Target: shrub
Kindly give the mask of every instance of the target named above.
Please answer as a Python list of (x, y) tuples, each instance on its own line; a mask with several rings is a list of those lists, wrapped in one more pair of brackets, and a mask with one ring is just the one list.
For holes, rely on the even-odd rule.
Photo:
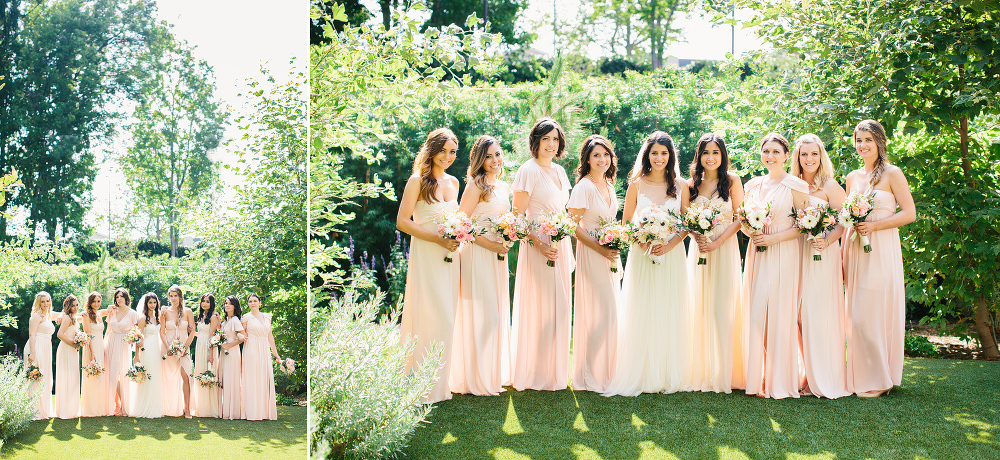
[(921, 336), (917, 336), (906, 333), (904, 341), (904, 350), (907, 355), (921, 357), (938, 357), (940, 354), (935, 345), (930, 342), (927, 337)]
[(29, 423), (36, 413), (37, 407), (38, 395), (28, 395), (30, 384), (25, 376), (22, 361), (11, 355), (0, 357), (0, 448), (9, 439), (17, 435), (26, 429)]
[(399, 331), (390, 320), (382, 323), (374, 321), (385, 295), (378, 291), (374, 297), (361, 301), (355, 291), (349, 289), (342, 297), (330, 300), (329, 310), (316, 310), (312, 316), (310, 367), (310, 454), (311, 458), (362, 459), (396, 457), (419, 422), (424, 420), (432, 407), (419, 404), (421, 399), (430, 392), (441, 361), (443, 347), (436, 345), (428, 352), (426, 360), (408, 376), (403, 371), (403, 361), (413, 351), (415, 340), (399, 345)]

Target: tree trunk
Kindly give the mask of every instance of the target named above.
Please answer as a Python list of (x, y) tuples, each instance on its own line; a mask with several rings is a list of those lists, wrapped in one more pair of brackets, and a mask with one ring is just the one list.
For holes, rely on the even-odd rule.
[(985, 296), (980, 296), (976, 301), (975, 312), (976, 326), (976, 330), (979, 336), (981, 347), (981, 357), (988, 357), (995, 358), (1000, 357), (1000, 351), (993, 337), (993, 326), (990, 321), (990, 309), (986, 301)]
[(380, 0), (379, 3), (381, 8), (382, 20), (385, 29), (387, 30), (390, 28), (391, 8), (390, 0)]

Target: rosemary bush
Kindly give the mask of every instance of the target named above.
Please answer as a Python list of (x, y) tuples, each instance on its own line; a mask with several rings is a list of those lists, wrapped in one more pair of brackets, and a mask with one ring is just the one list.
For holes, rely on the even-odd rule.
[(436, 371), (440, 367), (443, 347), (437, 344), (427, 353), (424, 363), (407, 376), (403, 371), (403, 362), (413, 349), (415, 341), (410, 341), (400, 346), (398, 329), (392, 316), (379, 323), (376, 318), (385, 295), (380, 291), (363, 299), (355, 290), (347, 290), (340, 298), (331, 299), (329, 310), (314, 310), (312, 318), (310, 369), (310, 457), (315, 458), (358, 459), (395, 458), (405, 445), (416, 426), (425, 419), (432, 407), (420, 404), (421, 399), (428, 394), (436, 379)]
[(30, 382), (26, 379), (21, 360), (12, 355), (6, 355), (0, 358), (0, 447), (9, 439), (17, 435), (26, 429), (31, 419), (36, 415), (38, 395), (29, 396)]

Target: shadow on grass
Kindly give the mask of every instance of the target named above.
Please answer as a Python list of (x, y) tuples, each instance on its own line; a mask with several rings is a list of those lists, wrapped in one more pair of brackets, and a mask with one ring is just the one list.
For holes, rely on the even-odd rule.
[[(301, 451), (301, 456), (305, 457), (306, 408), (278, 406), (278, 421), (225, 420), (213, 418), (199, 418), (167, 417), (152, 419), (124, 417), (88, 417), (64, 420), (58, 418), (31, 422), (27, 430), (4, 444), (0, 452), (3, 457), (36, 454), (40, 459), (54, 449), (63, 453), (105, 451), (99, 446), (112, 446), (114, 450), (124, 450), (122, 441), (142, 441), (131, 445), (154, 446), (162, 451), (158, 457), (155, 449), (148, 453), (158, 458), (177, 458), (176, 453), (182, 451), (194, 453), (200, 450), (216, 448), (223, 443), (238, 458), (261, 456), (272, 458), (287, 458), (289, 453)], [(233, 446), (238, 446), (236, 451), (232, 451)]]
[(832, 400), (808, 398), (777, 400), (749, 397), (739, 390), (732, 394), (688, 393), (606, 398), (591, 392), (508, 391), (494, 398), (460, 395), (436, 405), (427, 423), (417, 429), (406, 452), (409, 458), (457, 459), (474, 458), (518, 459), (620, 459), (871, 458), (1000, 458), (1000, 363), (992, 362), (907, 359), (903, 384), (886, 397), (871, 399), (848, 397)]

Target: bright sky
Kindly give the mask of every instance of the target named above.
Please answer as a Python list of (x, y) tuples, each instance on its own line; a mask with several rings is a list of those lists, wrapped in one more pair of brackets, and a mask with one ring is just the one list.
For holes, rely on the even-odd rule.
[[(158, 0), (159, 18), (173, 25), (172, 30), (175, 36), (195, 47), (194, 54), (214, 68), (217, 99), (226, 105), (231, 113), (231, 120), (244, 109), (245, 102), (237, 95), (247, 88), (246, 79), (260, 77), (260, 66), (266, 67), (279, 82), (293, 71), (307, 72), (308, 61), (308, 0)], [(98, 148), (99, 172), (94, 184), (92, 209), (87, 218), (88, 223), (96, 227), (98, 233), (105, 235), (109, 232), (106, 217), (110, 205), (112, 214), (119, 214), (126, 207), (128, 188), (116, 162)], [(221, 162), (233, 162), (236, 156), (222, 147), (214, 154), (214, 159)], [(225, 139), (237, 138), (240, 134), (232, 122), (225, 133)], [(234, 175), (223, 168), (221, 175), (224, 185), (233, 183)], [(109, 147), (116, 151), (123, 151), (127, 139), (118, 139)], [(297, 58), (294, 69), (288, 62), (293, 58)], [(230, 196), (224, 195), (221, 201), (225, 202)]]

